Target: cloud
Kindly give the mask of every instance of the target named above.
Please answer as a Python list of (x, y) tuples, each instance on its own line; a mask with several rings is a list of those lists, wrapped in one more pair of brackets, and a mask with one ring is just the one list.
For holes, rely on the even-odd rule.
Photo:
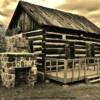
[(0, 0), (1, 1), (0, 4), (0, 16), (4, 17), (3, 20), (1, 18), (0, 21), (1, 22), (5, 23), (3, 24), (8, 24), (13, 14), (19, 0)]
[(98, 10), (96, 9), (100, 8), (100, 0), (74, 0), (76, 1), (70, 0), (65, 0), (65, 4), (61, 7), (64, 8), (62, 7), (72, 10), (77, 9), (81, 10), (85, 10), (89, 11)]
[(84, 16), (90, 20), (95, 24), (100, 27), (100, 13), (99, 15), (100, 11), (100, 0), (65, 0), (64, 4), (59, 6), (58, 5), (58, 9), (65, 10), (63, 11), (70, 12), (76, 14), (78, 14)]
[[(100, 27), (100, 13), (99, 15), (100, 11), (100, 0), (23, 0), (31, 3), (33, 3), (38, 4), (43, 6), (55, 8), (66, 11), (67, 12), (68, 12), (81, 15), (84, 16), (90, 20), (98, 26)], [(1, 1), (0, 4), (0, 23), (1, 21), (5, 24), (8, 24), (9, 23), (14, 12), (14, 10), (15, 10), (19, 0), (0, 0)]]
[[(3, 15), (5, 20), (0, 20), (1, 21), (6, 24), (8, 24), (11, 19), (12, 15), (13, 15), (14, 11), (15, 10), (18, 3), (18, 1), (21, 1), (19, 0), (0, 0), (1, 1), (0, 6), (0, 14), (2, 17)], [(64, 3), (64, 0), (60, 0), (58, 3), (58, 0), (24, 0), (22, 1), (27, 1), (28, 2), (37, 4), (42, 5), (48, 7), (55, 8), (55, 7)]]

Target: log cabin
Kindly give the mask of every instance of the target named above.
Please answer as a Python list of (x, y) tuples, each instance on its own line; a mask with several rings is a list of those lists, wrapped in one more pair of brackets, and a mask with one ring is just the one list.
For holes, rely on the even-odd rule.
[[(57, 79), (57, 77), (60, 77), (59, 80), (64, 82), (65, 83), (69, 81), (65, 79), (68, 77), (68, 76), (64, 70), (63, 74), (64, 72), (64, 80), (62, 80), (61, 76), (58, 75), (59, 70), (63, 68), (66, 70), (71, 68), (71, 77), (69, 74), (69, 78), (72, 82), (76, 77), (76, 79), (80, 79), (83, 78), (79, 76), (81, 76), (80, 66), (82, 65), (86, 66), (87, 62), (90, 63), (94, 63), (94, 67), (98, 62), (98, 68), (99, 66), (99, 60), (93, 60), (96, 58), (100, 59), (100, 29), (90, 21), (86, 18), (83, 16), (78, 15), (65, 12), (54, 9), (43, 7), (38, 5), (32, 4), (22, 1), (20, 1), (16, 9), (8, 27), (6, 34), (8, 36), (12, 36), (16, 34), (21, 34), (29, 40), (30, 52), (36, 53), (37, 57), (37, 66), (38, 70), (44, 72), (48, 71), (48, 69), (52, 72), (52, 70), (56, 70), (56, 73), (51, 75), (49, 72), (48, 76), (54, 79)], [(76, 66), (79, 65), (78, 70), (78, 74), (75, 78), (74, 75), (75, 67)], [(87, 68), (85, 67), (84, 67), (83, 75), (85, 77)], [(90, 59), (88, 61), (86, 60), (81, 60), (84, 59), (88, 59), (86, 58)], [(66, 62), (65, 59), (69, 59)], [(64, 67), (65, 65), (69, 67)], [(52, 67), (52, 66), (56, 66), (57, 67)], [(48, 66), (48, 67), (49, 68), (46, 67), (44, 66)], [(75, 63), (79, 62), (78, 63), (78, 64)]]

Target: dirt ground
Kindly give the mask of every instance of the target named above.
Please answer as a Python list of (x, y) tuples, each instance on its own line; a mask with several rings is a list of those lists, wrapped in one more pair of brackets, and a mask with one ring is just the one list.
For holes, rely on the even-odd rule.
[(73, 85), (69, 85), (65, 87), (56, 83), (52, 82), (54, 83), (49, 82), (51, 83), (47, 83), (40, 85), (39, 84), (34, 87), (24, 86), (19, 87), (15, 88), (8, 89), (4, 87), (0, 86), (0, 100), (100, 100), (100, 86), (99, 82), (98, 84), (91, 84), (87, 85), (87, 84), (80, 83)]

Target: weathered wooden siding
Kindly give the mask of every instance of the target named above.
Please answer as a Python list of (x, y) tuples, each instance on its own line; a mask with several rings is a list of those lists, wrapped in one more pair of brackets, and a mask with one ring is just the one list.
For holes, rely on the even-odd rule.
[(15, 34), (22, 32), (27, 32), (35, 30), (40, 29), (39, 25), (25, 12), (22, 10), (19, 12), (21, 14), (16, 15), (15, 21), (13, 23), (7, 31), (7, 34), (12, 34), (10, 35)]
[(34, 30), (36, 30), (38, 27), (36, 23), (37, 22), (34, 22), (30, 16), (25, 12), (23, 11), (20, 15), (16, 24), (17, 24), (17, 28), (20, 28), (21, 30), (21, 32), (26, 32)]

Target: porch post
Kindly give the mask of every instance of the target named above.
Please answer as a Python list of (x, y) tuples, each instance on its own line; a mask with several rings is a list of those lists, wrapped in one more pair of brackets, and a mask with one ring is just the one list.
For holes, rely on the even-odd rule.
[(67, 83), (67, 73), (68, 69), (67, 71), (68, 67), (68, 60), (66, 59), (64, 59), (64, 83)]

